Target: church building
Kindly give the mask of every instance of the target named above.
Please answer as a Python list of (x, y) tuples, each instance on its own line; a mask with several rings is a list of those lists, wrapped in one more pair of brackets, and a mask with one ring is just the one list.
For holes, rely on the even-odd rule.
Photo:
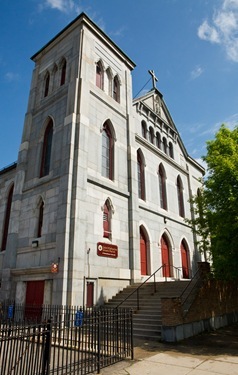
[(90, 306), (103, 303), (129, 284), (143, 281), (156, 271), (156, 279), (171, 281), (178, 279), (184, 280), (192, 277), (201, 258), (196, 246), (196, 237), (184, 218), (191, 218), (192, 210), (190, 199), (198, 191), (204, 168), (189, 156), (160, 92), (156, 87), (156, 78), (152, 70), (152, 89), (140, 97), (132, 100), (132, 74), (135, 64), (86, 14), (82, 13), (36, 53), (31, 57), (34, 64), (28, 104), (17, 162), (0, 170), (0, 300), (12, 299), (20, 303), (79, 305)]

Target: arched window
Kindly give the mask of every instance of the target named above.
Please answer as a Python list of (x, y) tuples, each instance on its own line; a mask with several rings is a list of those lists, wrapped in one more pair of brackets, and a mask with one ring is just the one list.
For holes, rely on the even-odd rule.
[(45, 77), (44, 92), (44, 97), (47, 97), (49, 93), (50, 76), (50, 75), (48, 71)]
[(114, 142), (110, 128), (107, 122), (106, 122), (103, 127), (102, 136), (102, 174), (103, 176), (108, 178), (113, 181), (114, 175)]
[(162, 140), (163, 146), (163, 150), (166, 155), (168, 151), (167, 148), (167, 141), (165, 137), (163, 137), (163, 142)]
[(172, 142), (169, 142), (169, 156), (172, 158), (174, 158), (173, 147), (173, 146)]
[(178, 202), (179, 214), (181, 217), (185, 217), (184, 205), (183, 192), (183, 188), (182, 181), (179, 175), (177, 178), (177, 192)]
[(37, 237), (41, 237), (42, 235), (43, 220), (44, 212), (44, 203), (42, 199), (40, 202), (39, 208), (38, 223), (37, 233)]
[(149, 139), (152, 144), (154, 144), (154, 130), (151, 126), (149, 129)]
[(41, 177), (45, 176), (49, 174), (50, 167), (51, 153), (52, 144), (53, 132), (53, 122), (50, 118), (50, 120), (44, 134), (44, 140), (43, 144), (41, 161), (40, 176)]
[(102, 63), (99, 61), (96, 65), (96, 86), (103, 90), (103, 70)]
[(137, 151), (137, 165), (138, 183), (138, 194), (139, 198), (145, 200), (145, 184), (144, 167), (144, 162), (141, 154), (140, 151)]
[(112, 216), (110, 204), (108, 200), (107, 200), (104, 205), (103, 212), (103, 237), (106, 238), (111, 238), (111, 216)]
[(166, 176), (164, 168), (162, 164), (160, 164), (159, 169), (159, 174), (158, 172), (159, 180), (159, 185), (160, 203), (160, 207), (163, 209), (167, 210), (167, 200), (166, 183)]
[(114, 100), (118, 102), (119, 104), (120, 102), (120, 85), (119, 81), (118, 76), (115, 76), (113, 80), (113, 96)]
[(147, 126), (145, 121), (143, 120), (141, 123), (141, 129), (143, 138), (147, 139)]
[(156, 135), (156, 145), (160, 150), (161, 148), (161, 137), (159, 132), (157, 132)]
[(1, 251), (6, 250), (7, 241), (9, 226), (11, 210), (12, 201), (14, 185), (12, 185), (8, 194), (7, 204), (6, 208), (4, 224), (3, 235), (2, 240)]
[(61, 86), (65, 84), (66, 76), (66, 61), (64, 58), (61, 65), (61, 75), (60, 84)]

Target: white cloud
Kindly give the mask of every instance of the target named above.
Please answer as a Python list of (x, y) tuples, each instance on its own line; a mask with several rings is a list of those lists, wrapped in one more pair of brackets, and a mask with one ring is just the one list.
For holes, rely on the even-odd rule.
[(205, 21), (199, 26), (198, 31), (198, 35), (200, 39), (206, 40), (211, 42), (212, 43), (220, 43), (220, 40), (219, 35), (215, 28), (210, 26), (209, 25), (207, 21)]
[(224, 0), (221, 6), (215, 10), (212, 18), (209, 23), (207, 19), (199, 26), (198, 31), (198, 35), (200, 39), (205, 40), (209, 42), (219, 44), (225, 49), (227, 57), (234, 62), (238, 62), (238, 0)]
[(202, 136), (207, 135), (214, 136), (216, 132), (220, 129), (221, 125), (224, 124), (230, 129), (234, 129), (234, 127), (238, 125), (238, 113), (234, 113), (236, 114), (231, 115), (225, 119), (222, 120), (217, 122), (212, 126), (199, 134)]
[(193, 80), (199, 77), (204, 71), (202, 67), (198, 66), (196, 66), (192, 71), (190, 74), (191, 79)]
[(7, 72), (5, 75), (5, 79), (9, 82), (15, 82), (20, 80), (20, 75), (16, 73), (11, 72)]
[(45, 0), (45, 2), (44, 3), (40, 5), (40, 9), (49, 8), (59, 10), (60, 12), (67, 13), (73, 12), (80, 13), (80, 9), (79, 5), (77, 5), (75, 1), (71, 0)]

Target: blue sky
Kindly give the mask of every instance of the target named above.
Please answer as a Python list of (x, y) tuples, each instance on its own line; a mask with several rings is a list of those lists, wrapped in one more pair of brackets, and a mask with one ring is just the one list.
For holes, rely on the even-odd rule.
[[(30, 57), (42, 47), (80, 13), (85, 12), (137, 65), (133, 73), (133, 91), (135, 96), (149, 80), (148, 69), (154, 70), (158, 78), (157, 88), (162, 92), (165, 101), (188, 152), (193, 158), (199, 160), (206, 152), (206, 141), (212, 138), (223, 122), (232, 129), (238, 122), (238, 0), (21, 0), (1, 0), (0, 7), (1, 12), (0, 35), (0, 95), (1, 99), (0, 112), (1, 123), (0, 128), (0, 169), (16, 161), (26, 112), (32, 72), (34, 65)], [(145, 87), (146, 91), (151, 89), (151, 81)]]

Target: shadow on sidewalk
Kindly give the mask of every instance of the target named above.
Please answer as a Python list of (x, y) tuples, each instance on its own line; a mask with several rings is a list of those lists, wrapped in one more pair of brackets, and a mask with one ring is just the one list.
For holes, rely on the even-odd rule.
[(234, 324), (234, 325), (221, 328), (215, 331), (208, 332), (189, 338), (177, 343), (164, 343), (153, 341), (139, 340), (135, 340), (134, 344), (135, 352), (134, 359), (141, 359), (150, 356), (159, 352), (174, 352), (190, 354), (195, 355), (203, 355), (210, 356), (223, 355), (238, 356), (238, 324)]

